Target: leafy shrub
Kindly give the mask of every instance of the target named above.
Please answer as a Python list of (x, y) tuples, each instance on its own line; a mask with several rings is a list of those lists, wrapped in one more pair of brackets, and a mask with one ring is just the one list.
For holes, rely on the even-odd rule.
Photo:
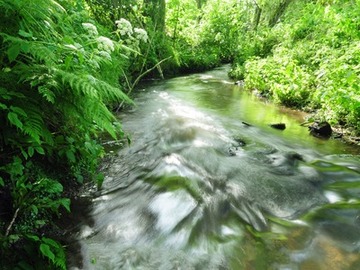
[(256, 58), (246, 62), (245, 86), (249, 89), (256, 89), (263, 95), (272, 97), (274, 101), (291, 107), (301, 108), (306, 106), (310, 101), (309, 97), (311, 93), (310, 89), (313, 87), (313, 78), (304, 67), (299, 66), (295, 60), (290, 57), (288, 51), (279, 48), (274, 52), (274, 56), (263, 59)]
[[(52, 219), (54, 214), (60, 214), (60, 208), (70, 209), (69, 200), (61, 197), (63, 190), (63, 184), (74, 179), (81, 183), (85, 177), (92, 177), (101, 184), (102, 177), (96, 176), (97, 162), (104, 153), (98, 135), (104, 132), (117, 139), (124, 135), (120, 124), (108, 107), (109, 103), (132, 102), (120, 89), (119, 78), (127, 62), (124, 53), (129, 48), (119, 40), (113, 41), (109, 32), (99, 27), (82, 11), (80, 16), (70, 2), (67, 10), (56, 1), (34, 0), (30, 1), (14, 0), (2, 0), (0, 4), (2, 13), (0, 35), (1, 42), (0, 55), (0, 115), (1, 124), (0, 137), (0, 148), (2, 152), (0, 163), (0, 194), (10, 192), (11, 202), (7, 209), (8, 217), (0, 216), (1, 262), (5, 265), (31, 268), (26, 266), (29, 262), (23, 261), (17, 262), (11, 248), (22, 254), (36, 265), (48, 262), (49, 267), (65, 269), (65, 256), (61, 244), (49, 238), (41, 236), (40, 232)], [(51, 170), (60, 172), (60, 178)], [(45, 269), (41, 266), (34, 269)]]
[(360, 125), (359, 121), (360, 111), (360, 94), (358, 80), (360, 74), (360, 70), (359, 66), (360, 62), (360, 58), (357, 52), (360, 50), (359, 43), (352, 43), (350, 45), (336, 51), (332, 50), (322, 54), (323, 59), (316, 73), (316, 86), (317, 84), (316, 99), (323, 104), (320, 112), (335, 123), (339, 122), (347, 124), (354, 127), (359, 131)]
[[(355, 129), (359, 134), (359, 118), (360, 112), (358, 79), (359, 75), (359, 13), (360, 3), (356, 1), (299, 1), (294, 1), (283, 20), (270, 30), (263, 26), (257, 31), (250, 31), (239, 43), (239, 48), (230, 75), (238, 79), (245, 78), (245, 86), (249, 89), (255, 89), (263, 95), (271, 98), (275, 101), (286, 105), (301, 108), (317, 109), (318, 116), (334, 124), (339, 123)], [(266, 37), (278, 36), (279, 38), (270, 49), (265, 49)]]

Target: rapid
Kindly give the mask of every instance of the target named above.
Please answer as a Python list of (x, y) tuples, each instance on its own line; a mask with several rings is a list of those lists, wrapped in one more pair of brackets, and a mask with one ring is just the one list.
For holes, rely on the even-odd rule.
[[(148, 83), (141, 86), (134, 100), (137, 105), (119, 114), (124, 130), (131, 140), (130, 145), (109, 148), (109, 157), (103, 162), (101, 170), (105, 176), (102, 189), (83, 192), (82, 197), (74, 201), (71, 223), (68, 227), (69, 252), (68, 257), (69, 269), (200, 269), (281, 269), (285, 270), (310, 269), (357, 269), (360, 264), (360, 168), (359, 149), (332, 139), (326, 140), (313, 137), (300, 123), (304, 120), (304, 114), (274, 105), (246, 92), (227, 78), (227, 66), (212, 71)], [(274, 129), (268, 125), (281, 122), (286, 124), (286, 130)]]

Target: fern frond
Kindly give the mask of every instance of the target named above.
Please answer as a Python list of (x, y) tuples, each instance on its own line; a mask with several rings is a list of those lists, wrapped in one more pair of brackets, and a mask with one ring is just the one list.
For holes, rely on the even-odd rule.
[(29, 53), (33, 58), (39, 62), (44, 63), (46, 63), (46, 65), (51, 66), (55, 64), (56, 62), (56, 55), (53, 50), (49, 48), (49, 45), (39, 42), (31, 42), (29, 45)]
[(53, 143), (53, 140), (52, 136), (50, 132), (47, 128), (44, 122), (43, 113), (41, 110), (41, 108), (37, 105), (28, 101), (26, 105), (22, 107), (27, 116), (23, 124), (22, 132), (30, 136), (30, 138), (34, 141), (40, 145), (43, 141), (50, 145), (54, 144)]
[(94, 82), (101, 93), (101, 95), (104, 101), (109, 101), (107, 102), (116, 101), (124, 101), (128, 103), (133, 104), (133, 101), (122, 91), (118, 88), (111, 85), (104, 81), (93, 78), (92, 82)]
[(76, 95), (88, 96), (90, 98), (97, 98), (98, 102), (109, 101), (125, 101), (129, 103), (132, 103), (131, 99), (124, 93), (120, 89), (113, 86), (105, 82), (98, 79), (91, 75), (86, 75), (73, 73), (65, 71), (58, 69), (53, 69), (55, 76), (65, 85), (69, 85)]

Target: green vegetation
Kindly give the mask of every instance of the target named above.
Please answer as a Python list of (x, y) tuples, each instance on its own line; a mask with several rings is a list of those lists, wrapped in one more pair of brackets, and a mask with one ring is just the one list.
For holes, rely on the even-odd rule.
[(236, 80), (244, 80), (246, 88), (272, 100), (280, 104), (313, 112), (315, 118), (348, 128), (355, 136), (360, 134), (359, 51), (360, 38), (359, 25), (360, 4), (359, 0), (335, 1), (316, 0), (312, 1), (275, 0), (221, 1), (216, 0), (198, 1), (188, 1), (168, 0), (167, 5), (167, 17), (166, 23), (167, 35), (172, 41), (174, 58), (182, 71), (197, 71), (213, 67), (225, 62), (233, 64), (229, 75)]
[[(274, 26), (266, 25), (266, 18), (258, 25), (257, 30), (250, 33), (244, 33), (245, 39), (238, 49), (242, 53), (238, 53), (230, 75), (236, 78), (245, 80), (245, 87), (251, 90), (255, 90), (279, 103), (289, 106), (313, 111), (316, 110), (318, 118), (350, 128), (356, 133), (360, 133), (360, 91), (359, 87), (360, 63), (360, 42), (359, 21), (360, 1), (292, 1)], [(264, 2), (263, 9), (267, 9)]]
[(65, 254), (62, 245), (47, 234), (53, 230), (52, 221), (64, 211), (70, 211), (70, 200), (64, 197), (64, 188), (75, 186), (88, 178), (100, 187), (104, 177), (97, 173), (98, 162), (104, 153), (100, 138), (107, 135), (119, 141), (124, 135), (113, 111), (120, 109), (124, 103), (133, 103), (128, 96), (143, 77), (161, 77), (209, 69), (224, 63), (232, 63), (230, 74), (234, 79), (245, 81), (245, 87), (282, 104), (317, 112), (318, 118), (353, 129), (355, 133), (360, 134), (360, 0), (315, 0), (311, 1), (271, 0), (226, 1), (214, 0), (50, 0), (0, 0), (0, 71), (0, 254), (2, 264), (16, 269), (65, 269)]
[[(96, 174), (98, 159), (105, 153), (99, 139), (99, 134), (106, 132), (115, 139), (122, 138), (121, 125), (111, 111), (109, 106), (124, 101), (130, 103), (130, 99), (121, 91), (120, 82), (121, 73), (131, 59), (141, 52), (137, 49), (146, 37), (146, 32), (139, 29), (134, 33), (140, 36), (127, 35), (134, 40), (126, 44), (122, 37), (120, 28), (112, 32), (94, 22), (84, 8), (78, 5), (72, 5), (71, 1), (38, 1), (7, 0), (0, 1), (1, 15), (0, 94), (0, 117), (1, 121), (0, 142), (1, 155), (0, 164), (0, 192), (2, 204), (1, 208), (0, 241), (2, 265), (9, 264), (9, 268), (32, 269), (30, 265), (40, 265), (42, 270), (44, 264), (48, 263), (50, 268), (58, 267), (65, 270), (65, 256), (62, 246), (54, 240), (42, 236), (55, 215), (61, 214), (62, 208), (70, 211), (70, 199), (62, 198), (63, 186), (70, 186), (72, 181), (82, 183), (85, 177), (92, 178), (100, 185), (103, 177)], [(16, 253), (21, 254), (20, 259)]]

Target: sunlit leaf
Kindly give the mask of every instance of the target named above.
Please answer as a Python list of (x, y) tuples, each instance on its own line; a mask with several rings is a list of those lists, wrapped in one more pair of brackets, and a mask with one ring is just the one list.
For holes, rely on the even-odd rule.
[(31, 33), (29, 33), (21, 29), (20, 29), (18, 33), (19, 35), (23, 37), (28, 38), (32, 37), (34, 35)]
[(70, 206), (71, 202), (70, 199), (64, 198), (63, 198), (59, 200), (60, 204), (69, 212), (71, 212)]
[(10, 122), (12, 124), (21, 129), (23, 128), (23, 124), (19, 119), (17, 114), (13, 112), (9, 112), (8, 115), (8, 119)]
[(55, 255), (51, 250), (49, 245), (42, 243), (40, 246), (40, 250), (43, 255), (48, 258), (52, 261), (54, 262), (55, 258)]

